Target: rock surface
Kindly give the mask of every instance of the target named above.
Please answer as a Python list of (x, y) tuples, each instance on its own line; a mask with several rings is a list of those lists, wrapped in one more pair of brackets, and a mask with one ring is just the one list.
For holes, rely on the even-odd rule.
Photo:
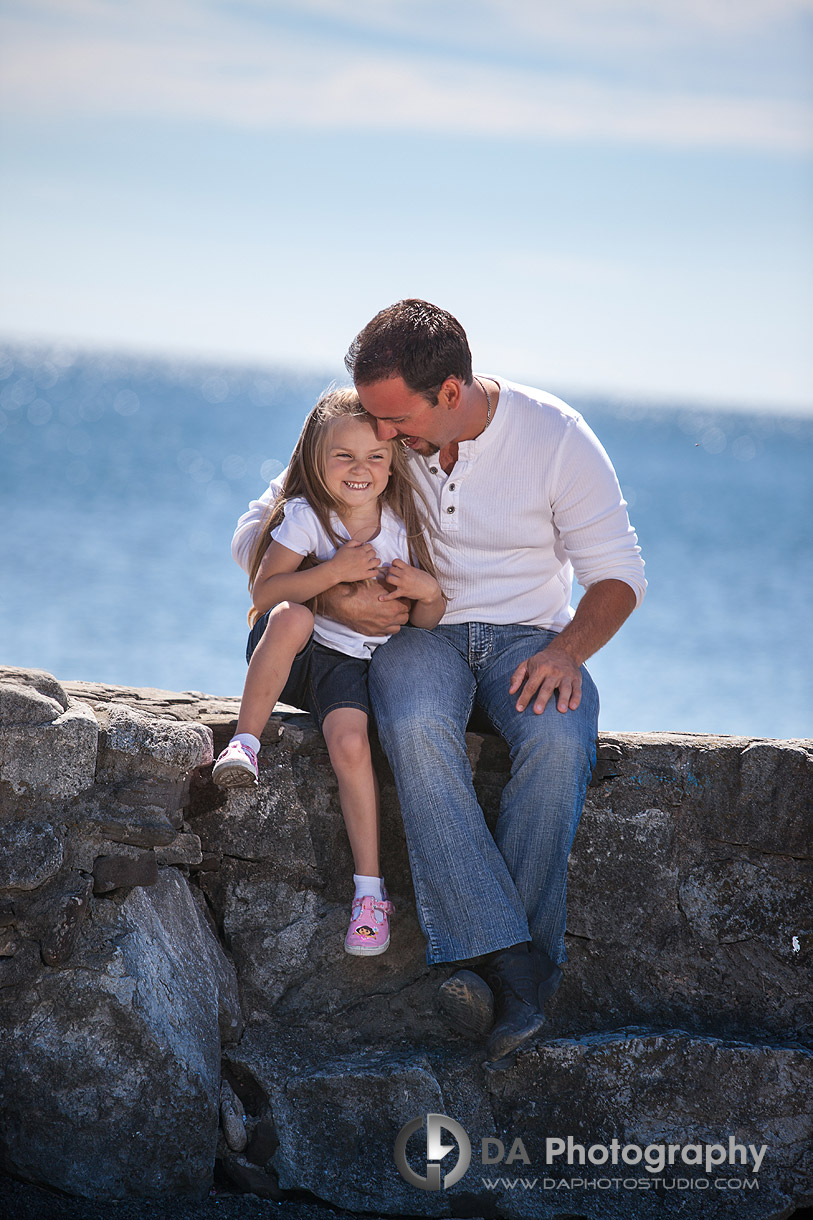
[(0, 878), (0, 902), (13, 951), (0, 960), (0, 1076), (3, 1102), (2, 1167), (26, 1179), (96, 1199), (186, 1193), (201, 1198), (209, 1189), (217, 1139), (222, 1039), (236, 1039), (242, 1026), (235, 973), (179, 868), (167, 865), (149, 844), (166, 853), (176, 837), (183, 839), (181, 859), (194, 858), (191, 830), (180, 836), (169, 819), (181, 822), (191, 770), (211, 760), (211, 736), (204, 726), (148, 717), (124, 705), (100, 707), (98, 718), (87, 704), (76, 704), (50, 677), (0, 671), (3, 755), (0, 776), (0, 834), (7, 849)]
[[(316, 1062), (290, 1049), (286, 1061), (269, 1049), (267, 1039), (251, 1031), (229, 1056), (235, 1071), (239, 1066), (260, 1084), (275, 1116), (281, 1144), (273, 1159), (282, 1188), (301, 1187), (336, 1205), (362, 1211), (374, 1204), (390, 1215), (489, 1215), (496, 1206), (500, 1217), (584, 1216), (599, 1220), (662, 1216), (677, 1191), (663, 1183), (679, 1178), (708, 1184), (682, 1193), (679, 1215), (775, 1216), (783, 1214), (804, 1187), (796, 1161), (802, 1151), (805, 1106), (809, 1100), (810, 1056), (799, 1048), (751, 1046), (673, 1032), (623, 1030), (576, 1039), (553, 1039), (520, 1056), (514, 1069), (492, 1072), (461, 1051), (436, 1048), (424, 1051), (364, 1050)], [(397, 1173), (391, 1153), (399, 1131), (410, 1119), (431, 1113), (454, 1116), (470, 1137), (473, 1161), (460, 1182), (441, 1195), (413, 1188)], [(621, 1147), (657, 1147), (672, 1144), (701, 1146), (700, 1163), (655, 1173), (621, 1162)], [(750, 1157), (749, 1146), (768, 1146), (758, 1174), (739, 1165), (707, 1171), (705, 1146), (727, 1146), (732, 1135)], [(566, 1154), (546, 1160), (546, 1139), (571, 1137), (583, 1150), (584, 1166), (567, 1164)], [(416, 1173), (426, 1176), (426, 1141), (418, 1131), (411, 1159)], [(605, 1146), (609, 1151), (605, 1164), (589, 1164), (587, 1149)], [(624, 1190), (594, 1185), (615, 1178), (634, 1182)], [(504, 1148), (503, 1161), (482, 1164), (483, 1140), (492, 1158)], [(711, 1185), (719, 1176), (738, 1183), (724, 1192)], [(593, 1181), (592, 1190), (570, 1187), (572, 1180)], [(613, 1139), (618, 1140), (617, 1166), (611, 1164)], [(504, 1163), (515, 1146), (515, 1161)], [(739, 1183), (757, 1182), (756, 1191)]]
[[(383, 867), (397, 909), (390, 952), (366, 961), (343, 954), (352, 865), (326, 749), (308, 716), (280, 708), (264, 733), (259, 787), (226, 793), (211, 786), (208, 764), (235, 727), (237, 699), (69, 683), (29, 671), (0, 671), (0, 706), (11, 729), (0, 773), (0, 819), (13, 847), (0, 886), (0, 927), (12, 950), (0, 960), (9, 1035), (0, 1044), (7, 1122), (5, 1167), (21, 1177), (99, 1198), (204, 1192), (216, 1156), (229, 1181), (268, 1200), (301, 1189), (330, 1204), (381, 1215), (649, 1217), (659, 1215), (777, 1218), (810, 1198), (811, 1029), (808, 812), (813, 802), (813, 743), (647, 734), (604, 734), (569, 872), (568, 967), (543, 1040), (500, 1073), (484, 1067), (482, 1049), (445, 1030), (435, 1013), (435, 992), (449, 970), (426, 966), (391, 775), (380, 753)], [(724, 1144), (730, 1139), (767, 1148), (760, 1170), (724, 1167), (730, 1188), (669, 1187), (669, 1180), (716, 1177), (683, 1165), (664, 1172), (660, 1188), (641, 1167), (548, 1166), (544, 1139), (569, 1136), (587, 1145)], [(403, 1125), (433, 1112), (461, 1122), (472, 1142), (472, 1166), (450, 1190), (419, 1190), (397, 1173), (392, 1148)], [(509, 770), (505, 747), (491, 735), (468, 735), (477, 793), (492, 820)], [(480, 1140), (502, 1141), (506, 1153), (518, 1136), (529, 1160), (482, 1165)], [(554, 1179), (643, 1178), (645, 1187), (543, 1187)], [(37, 1082), (56, 1080), (59, 1048), (63, 1060), (57, 1102), (43, 1125)], [(426, 1174), (426, 1143), (416, 1131), (407, 1147), (414, 1170)]]

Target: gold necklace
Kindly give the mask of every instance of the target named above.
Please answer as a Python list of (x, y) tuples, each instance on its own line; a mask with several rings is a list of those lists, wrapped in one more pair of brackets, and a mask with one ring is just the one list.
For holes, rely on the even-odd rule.
[(474, 379), (483, 391), (486, 397), (487, 403), (487, 417), (485, 426), (483, 432), (487, 429), (491, 421), (492, 411), (492, 406), (490, 394), (484, 384), (476, 375)]

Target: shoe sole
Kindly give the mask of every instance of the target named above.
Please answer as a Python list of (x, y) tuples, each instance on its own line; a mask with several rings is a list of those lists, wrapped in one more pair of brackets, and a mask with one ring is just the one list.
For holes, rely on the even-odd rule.
[(454, 1030), (468, 1037), (479, 1039), (485, 1037), (493, 1027), (493, 994), (483, 979), (472, 971), (462, 970), (453, 975), (440, 986), (438, 994), (438, 1004), (441, 1011)]
[(350, 955), (357, 956), (373, 956), (382, 954), (389, 948), (390, 942), (389, 936), (386, 943), (380, 946), (372, 947), (360, 947), (344, 945), (345, 952)]
[(218, 769), (214, 769), (212, 775), (213, 782), (218, 786), (226, 788), (254, 786), (258, 784), (258, 780), (251, 771), (236, 764), (228, 764)]

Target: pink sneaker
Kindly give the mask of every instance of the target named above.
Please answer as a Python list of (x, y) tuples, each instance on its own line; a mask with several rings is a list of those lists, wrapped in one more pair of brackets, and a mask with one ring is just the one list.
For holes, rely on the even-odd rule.
[(220, 754), (213, 768), (212, 777), (214, 783), (225, 788), (249, 786), (258, 782), (258, 770), (257, 755), (247, 744), (233, 741)]
[(381, 954), (387, 950), (390, 942), (389, 922), (388, 917), (394, 913), (394, 905), (387, 899), (380, 901), (370, 896), (354, 899), (351, 912), (351, 919), (344, 945), (346, 953), (354, 955), (369, 956)]

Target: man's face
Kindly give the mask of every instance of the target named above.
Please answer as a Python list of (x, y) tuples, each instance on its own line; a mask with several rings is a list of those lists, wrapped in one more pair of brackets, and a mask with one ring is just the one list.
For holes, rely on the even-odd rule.
[(444, 406), (442, 394), (438, 406), (432, 406), (423, 395), (408, 388), (402, 377), (392, 377), (369, 384), (356, 387), (362, 405), (367, 412), (378, 420), (377, 432), (380, 440), (399, 438), (405, 447), (424, 456), (430, 456), (455, 439), (457, 423), (454, 413)]

